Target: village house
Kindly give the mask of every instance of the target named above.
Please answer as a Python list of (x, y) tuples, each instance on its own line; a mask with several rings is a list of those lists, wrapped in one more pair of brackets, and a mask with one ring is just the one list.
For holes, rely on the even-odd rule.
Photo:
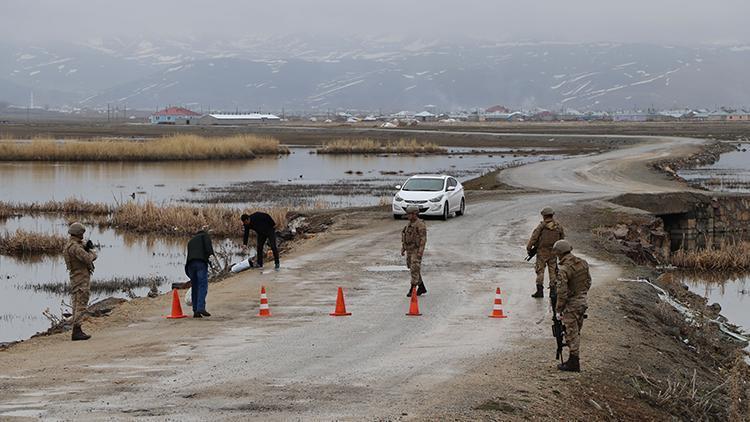
[(189, 125), (196, 122), (201, 115), (188, 109), (180, 107), (169, 107), (156, 112), (149, 116), (149, 120), (151, 124)]
[(437, 120), (437, 115), (434, 114), (427, 111), (423, 111), (414, 115), (415, 119), (421, 122), (433, 122)]
[(735, 112), (737, 113), (732, 113), (728, 115), (726, 120), (729, 121), (750, 121), (750, 113), (746, 112)]

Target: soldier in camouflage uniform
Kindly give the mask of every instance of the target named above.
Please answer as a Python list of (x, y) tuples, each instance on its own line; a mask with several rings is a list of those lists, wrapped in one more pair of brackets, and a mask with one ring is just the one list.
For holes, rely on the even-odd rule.
[(557, 270), (556, 258), (552, 252), (552, 247), (556, 241), (564, 239), (565, 235), (563, 227), (554, 219), (554, 210), (549, 207), (545, 207), (541, 212), (543, 219), (535, 229), (532, 234), (527, 246), (527, 252), (531, 253), (532, 249), (536, 246), (536, 262), (535, 266), (536, 278), (536, 292), (531, 296), (535, 298), (544, 298), (544, 273), (546, 268), (549, 274), (550, 284), (555, 279)]
[(72, 319), (73, 330), (72, 331), (72, 341), (87, 340), (91, 337), (84, 333), (81, 328), (82, 320), (87, 308), (90, 294), (90, 279), (94, 269), (94, 262), (97, 258), (97, 254), (93, 250), (90, 245), (84, 245), (83, 238), (85, 231), (85, 227), (78, 222), (71, 224), (68, 231), (70, 238), (63, 250), (64, 259), (70, 276), (70, 287), (72, 299), (73, 314)]
[(406, 255), (406, 262), (411, 274), (411, 284), (406, 297), (411, 297), (413, 288), (417, 286), (417, 295), (419, 296), (427, 292), (421, 276), (421, 263), (425, 248), (427, 235), (426, 226), (423, 221), (418, 218), (419, 208), (415, 206), (410, 206), (405, 209), (409, 219), (409, 224), (402, 230), (402, 243), (401, 256)]
[(580, 372), (579, 354), (580, 344), (580, 333), (587, 308), (587, 294), (592, 282), (587, 262), (571, 253), (572, 247), (568, 241), (560, 240), (554, 244), (553, 251), (559, 260), (558, 276), (556, 282), (552, 287), (557, 293), (556, 307), (555, 311), (565, 327), (565, 336), (569, 350), (569, 360), (557, 366), (559, 370)]

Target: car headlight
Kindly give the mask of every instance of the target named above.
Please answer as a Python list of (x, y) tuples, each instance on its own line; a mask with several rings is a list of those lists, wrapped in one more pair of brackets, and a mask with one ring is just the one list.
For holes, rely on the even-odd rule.
[(404, 201), (399, 195), (395, 195), (394, 200), (396, 202), (400, 202)]
[(429, 200), (431, 202), (435, 203), (440, 202), (443, 198), (444, 194), (443, 196), (442, 194), (438, 196)]

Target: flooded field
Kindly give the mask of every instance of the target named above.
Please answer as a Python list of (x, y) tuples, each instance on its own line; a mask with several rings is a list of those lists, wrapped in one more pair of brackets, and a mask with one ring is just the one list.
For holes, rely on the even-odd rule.
[(750, 305), (750, 274), (740, 275), (731, 275), (723, 276), (717, 273), (705, 274), (698, 274), (686, 273), (684, 274), (676, 274), (678, 280), (688, 286), (692, 292), (706, 298), (708, 304), (719, 303), (722, 308), (721, 314), (729, 319), (731, 323), (741, 326), (745, 332), (750, 332), (750, 313), (747, 309)]
[[(70, 297), (63, 293), (53, 293), (44, 288), (68, 281), (67, 271), (62, 256), (51, 256), (15, 258), (0, 255), (0, 283), (3, 293), (0, 297), (0, 343), (26, 338), (35, 333), (49, 328), (49, 321), (41, 314), (48, 307), (53, 314), (60, 315), (62, 309), (69, 309), (60, 302), (70, 303)], [(88, 228), (93, 232), (87, 234), (95, 244), (101, 245), (93, 279), (97, 281), (107, 281), (117, 278), (131, 280), (141, 278), (154, 279), (160, 292), (168, 291), (172, 282), (186, 280), (184, 273), (184, 250), (187, 239), (173, 238), (169, 239), (123, 234), (114, 231)], [(12, 232), (19, 229), (43, 233), (65, 234), (67, 230), (66, 220), (59, 218), (35, 217), (26, 216), (6, 220), (0, 230)], [(118, 290), (91, 292), (91, 302), (113, 296), (127, 298), (129, 293)], [(131, 289), (133, 294), (144, 297), (149, 290), (148, 286)]]
[[(452, 154), (415, 156), (405, 155), (317, 155), (312, 148), (293, 148), (288, 156), (258, 158), (253, 160), (168, 162), (144, 163), (78, 163), (0, 162), (0, 200), (15, 202), (30, 202), (65, 199), (75, 197), (94, 202), (116, 203), (132, 198), (153, 200), (159, 202), (177, 201), (202, 202), (214, 190), (233, 185), (244, 185), (249, 192), (261, 181), (264, 186), (291, 185), (284, 196), (288, 198), (297, 194), (305, 199), (292, 205), (320, 203), (339, 207), (377, 204), (384, 191), (410, 174), (423, 172), (438, 173), (445, 172), (466, 180), (496, 167), (557, 157), (552, 155), (523, 155), (522, 150), (484, 149), (485, 154), (469, 154), (469, 149), (451, 148)], [(256, 199), (246, 196), (234, 202), (266, 205), (279, 199), (260, 196)], [(329, 187), (330, 193), (322, 193), (310, 196), (304, 192), (309, 185), (321, 185)], [(352, 192), (347, 187), (353, 184), (366, 185), (373, 190)]]
[[(389, 198), (395, 185), (414, 173), (450, 173), (463, 181), (499, 167), (540, 160), (553, 159), (559, 156), (535, 153), (524, 156), (523, 150), (485, 149), (480, 153), (469, 149), (451, 148), (448, 155), (317, 155), (312, 148), (293, 148), (288, 156), (261, 158), (253, 160), (138, 163), (64, 163), (0, 162), (0, 201), (30, 203), (77, 198), (111, 204), (124, 202), (133, 198), (137, 201), (153, 200), (162, 203), (221, 203), (231, 207), (280, 205), (296, 207), (316, 206), (343, 207), (378, 204), (384, 196)], [(0, 342), (22, 339), (49, 327), (49, 321), (41, 314), (47, 308), (58, 316), (70, 297), (55, 289), (69, 280), (62, 256), (23, 258), (0, 256), (0, 285), (4, 289), (0, 299)], [(101, 245), (94, 280), (104, 282), (118, 278), (132, 280), (140, 278), (157, 280), (160, 293), (166, 291), (172, 282), (184, 280), (184, 245), (187, 239), (137, 236), (108, 229), (89, 228), (92, 241)], [(66, 235), (67, 221), (61, 217), (25, 216), (0, 220), (0, 232), (14, 232), (18, 229), (39, 233)], [(143, 285), (129, 291), (92, 292), (91, 301), (111, 297), (145, 296), (150, 287)]]
[(738, 150), (723, 154), (719, 160), (712, 165), (691, 169), (680, 170), (678, 174), (690, 182), (704, 187), (710, 190), (722, 192), (750, 192), (750, 144), (740, 144)]

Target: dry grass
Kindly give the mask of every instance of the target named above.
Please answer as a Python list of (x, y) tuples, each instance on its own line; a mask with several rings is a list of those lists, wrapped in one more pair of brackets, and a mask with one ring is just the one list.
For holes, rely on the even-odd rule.
[(683, 248), (674, 253), (671, 258), (672, 265), (681, 268), (685, 268), (703, 271), (721, 271), (744, 270), (750, 270), (750, 242), (731, 243), (727, 242), (723, 242), (719, 247), (710, 247), (699, 250), (687, 251)]
[(724, 416), (723, 404), (721, 398), (721, 392), (726, 383), (709, 388), (699, 383), (695, 369), (692, 374), (676, 372), (662, 380), (646, 374), (641, 369), (637, 375), (631, 377), (630, 382), (640, 396), (655, 406), (664, 409), (681, 420), (717, 420)]
[(750, 420), (750, 366), (746, 363), (744, 354), (740, 353), (737, 356), (728, 376), (730, 405), (728, 421), (733, 422), (738, 422)]
[[(218, 237), (235, 237), (242, 234), (241, 223), (239, 219), (241, 213), (235, 210), (220, 206), (205, 206), (198, 208), (189, 206), (175, 205), (160, 206), (152, 201), (141, 203), (129, 202), (119, 206), (112, 212), (111, 225), (117, 228), (140, 233), (159, 233), (173, 235), (190, 235), (200, 230), (202, 226), (208, 225), (212, 233)], [(278, 229), (286, 226), (286, 217), (288, 210), (284, 208), (265, 210), (276, 220)]]
[(36, 139), (29, 142), (0, 142), (0, 160), (9, 161), (156, 161), (189, 160), (248, 159), (261, 155), (288, 153), (288, 149), (279, 145), (279, 141), (272, 138), (245, 134), (219, 138), (208, 138), (195, 135), (180, 134), (147, 141), (104, 140), (82, 141), (58, 141), (50, 139)]
[(433, 143), (421, 143), (413, 139), (410, 140), (402, 139), (396, 142), (382, 142), (372, 139), (367, 138), (363, 139), (338, 139), (325, 143), (322, 148), (317, 149), (317, 153), (322, 154), (367, 154), (390, 153), (400, 154), (407, 153), (427, 153), (431, 154), (440, 153), (447, 153), (445, 149)]
[(0, 219), (4, 216), (12, 216), (21, 213), (31, 214), (38, 213), (57, 213), (76, 214), (99, 215), (106, 215), (112, 213), (112, 207), (106, 204), (100, 203), (96, 203), (78, 199), (71, 198), (63, 201), (49, 201), (42, 203), (18, 203), (0, 202)]
[(20, 256), (37, 254), (52, 255), (61, 254), (67, 240), (64, 236), (47, 234), (34, 233), (19, 229), (14, 233), (6, 233), (0, 236), (0, 254), (12, 256)]
[[(166, 277), (156, 276), (150, 276), (146, 277), (131, 277), (127, 278), (121, 277), (116, 277), (106, 280), (92, 280), (90, 284), (90, 289), (92, 293), (103, 293), (110, 294), (122, 291), (128, 291), (132, 289), (156, 286), (159, 286), (167, 281)], [(23, 286), (28, 289), (61, 295), (69, 294), (72, 290), (69, 282), (55, 282), (53, 283), (45, 283), (25, 285)]]

